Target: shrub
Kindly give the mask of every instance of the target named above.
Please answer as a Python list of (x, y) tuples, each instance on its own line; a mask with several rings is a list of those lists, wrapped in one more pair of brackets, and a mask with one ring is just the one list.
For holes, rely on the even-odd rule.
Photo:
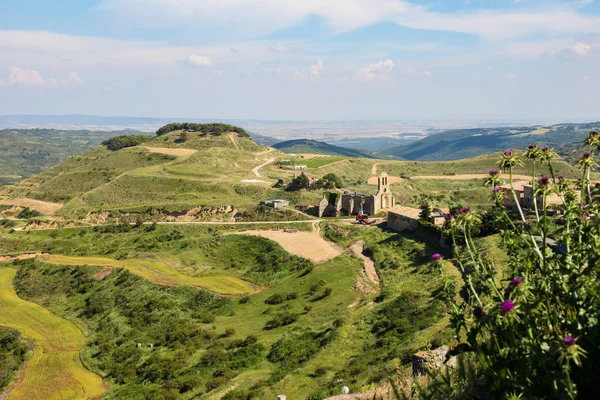
[(33, 210), (27, 207), (26, 207), (18, 214), (17, 218), (22, 219), (28, 219), (35, 218), (43, 215), (42, 214), (42, 213), (36, 210)]
[(289, 325), (297, 321), (298, 315), (287, 313), (281, 313), (276, 315), (275, 315), (273, 319), (268, 321), (265, 325), (264, 329), (269, 330), (274, 329), (278, 327)]
[(130, 147), (137, 146), (151, 139), (153, 137), (142, 135), (123, 135), (111, 138), (104, 141), (102, 143), (108, 150), (115, 151), (125, 148)]

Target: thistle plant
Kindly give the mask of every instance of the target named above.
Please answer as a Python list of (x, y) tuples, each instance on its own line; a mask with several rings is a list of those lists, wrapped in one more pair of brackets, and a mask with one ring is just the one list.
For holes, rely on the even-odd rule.
[[(560, 176), (555, 178), (551, 162), (557, 157), (550, 148), (542, 149), (535, 156), (533, 147), (525, 153), (528, 160), (534, 157), (547, 165), (553, 178), (541, 177), (534, 180), (534, 196), (541, 199), (542, 209), (534, 216), (539, 222), (541, 238), (535, 238), (528, 232), (526, 215), (515, 196), (522, 224), (515, 224), (507, 211), (503, 209), (503, 219), (506, 223), (505, 230), (501, 233), (502, 247), (508, 254), (508, 264), (500, 270), (490, 255), (478, 247), (471, 236), (471, 230), (479, 214), (467, 207), (447, 217), (446, 228), (454, 246), (454, 262), (461, 271), (465, 284), (462, 302), (455, 304), (451, 319), (457, 343), (453, 350), (463, 360), (472, 360), (471, 368), (460, 366), (456, 371), (433, 374), (435, 379), (427, 388), (420, 388), (416, 395), (422, 398), (438, 398), (443, 393), (444, 398), (488, 398), (567, 399), (596, 397), (600, 383), (597, 377), (600, 372), (600, 245), (600, 198), (577, 196), (572, 182)], [(509, 185), (514, 196), (512, 171), (521, 161), (508, 150), (499, 162), (500, 167), (509, 173)], [(551, 218), (547, 212), (547, 199), (557, 193), (562, 200), (563, 215)], [(583, 170), (583, 182), (596, 165), (591, 151), (583, 155), (579, 163)], [(501, 180), (498, 171), (492, 170), (485, 183), (493, 188), (496, 204), (500, 202), (496, 189)], [(591, 135), (587, 142), (591, 150), (600, 146), (598, 134)], [(458, 244), (457, 235), (464, 237), (464, 243)], [(554, 222), (561, 225), (555, 230)], [(539, 248), (533, 245), (538, 240)]]
[[(524, 157), (531, 161), (532, 165), (532, 189), (534, 193), (536, 189), (536, 165), (537, 161), (541, 158), (542, 153), (540, 149), (534, 144), (528, 146), (528, 150), (524, 153)], [(537, 202), (534, 201), (534, 208), (537, 221), (539, 223), (540, 220)]]

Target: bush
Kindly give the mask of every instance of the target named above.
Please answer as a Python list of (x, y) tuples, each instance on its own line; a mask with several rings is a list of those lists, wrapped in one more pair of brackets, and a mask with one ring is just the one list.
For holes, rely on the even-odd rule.
[(268, 321), (265, 325), (264, 329), (269, 330), (274, 329), (278, 327), (290, 325), (298, 320), (298, 315), (287, 313), (281, 313), (276, 315), (273, 319)]
[(42, 213), (36, 210), (33, 210), (27, 207), (28, 208), (24, 208), (18, 215), (17, 218), (22, 219), (29, 219), (39, 217), (43, 215)]
[(119, 150), (123, 148), (132, 147), (137, 146), (153, 138), (152, 137), (143, 135), (124, 135), (111, 138), (104, 141), (102, 143), (108, 150), (115, 151)]

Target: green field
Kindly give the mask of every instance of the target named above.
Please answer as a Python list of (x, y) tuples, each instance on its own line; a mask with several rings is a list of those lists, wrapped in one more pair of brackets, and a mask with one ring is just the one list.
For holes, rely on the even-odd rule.
[(55, 315), (36, 304), (23, 300), (15, 293), (12, 283), (16, 270), (8, 268), (0, 268), (0, 325), (17, 330), (35, 345), (31, 359), (27, 361), (22, 380), (7, 390), (6, 394), (15, 399), (41, 398), (46, 399), (91, 399), (102, 395), (107, 389), (99, 376), (85, 369), (79, 358), (79, 352), (85, 343), (85, 338), (76, 325)]
[(319, 156), (308, 159), (304, 162), (303, 163), (309, 168), (318, 168), (344, 159), (347, 157), (335, 156)]

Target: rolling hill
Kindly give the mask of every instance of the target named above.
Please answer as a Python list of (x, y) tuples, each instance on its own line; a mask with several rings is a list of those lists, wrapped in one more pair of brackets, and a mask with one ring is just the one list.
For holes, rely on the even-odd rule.
[(0, 131), (0, 158), (2, 162), (0, 166), (0, 186), (18, 181), (22, 178), (33, 176), (73, 155), (81, 153), (99, 145), (103, 140), (124, 133), (118, 132), (79, 130), (33, 129), (6, 129)]
[(286, 153), (297, 154), (307, 153), (310, 154), (321, 154), (345, 156), (349, 157), (368, 158), (375, 158), (372, 154), (352, 149), (331, 145), (325, 142), (317, 141), (309, 139), (296, 139), (273, 144), (272, 147), (277, 149)]
[(568, 148), (574, 144), (583, 141), (591, 130), (600, 128), (600, 122), (573, 124), (562, 124), (546, 126), (469, 129), (452, 130), (433, 135), (411, 144), (394, 148), (389, 153), (410, 160), (430, 161), (445, 160), (454, 160), (468, 158), (488, 153), (507, 149), (524, 148), (533, 143), (543, 146), (555, 147), (559, 152), (561, 148)]

